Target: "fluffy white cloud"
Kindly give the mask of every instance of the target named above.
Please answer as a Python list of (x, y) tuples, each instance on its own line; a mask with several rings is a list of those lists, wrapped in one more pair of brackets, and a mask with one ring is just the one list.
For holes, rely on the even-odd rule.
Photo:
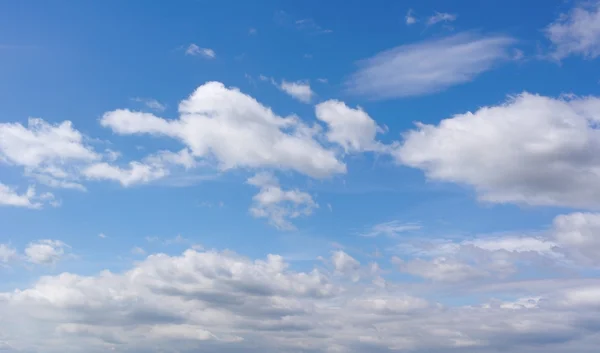
[(102, 157), (89, 146), (85, 144), (83, 135), (73, 127), (71, 121), (65, 121), (59, 124), (50, 124), (41, 119), (35, 118), (29, 118), (27, 127), (17, 123), (0, 123), (0, 161), (12, 165), (24, 167), (26, 174), (33, 176), (41, 182), (53, 187), (83, 189), (82, 185), (77, 182), (77, 166), (98, 160)]
[(335, 270), (341, 273), (344, 273), (356, 271), (360, 268), (360, 262), (355, 259), (343, 251), (342, 250), (338, 250), (333, 252), (331, 259), (334, 266)]
[(280, 117), (251, 97), (234, 88), (226, 88), (222, 83), (210, 82), (201, 86), (187, 99), (181, 102), (179, 108), (181, 115), (179, 120), (166, 120), (147, 113), (118, 110), (106, 113), (101, 120), (101, 124), (120, 134), (147, 134), (168, 136), (179, 140), (188, 146), (195, 157), (215, 157), (221, 170), (226, 170), (239, 167), (265, 167), (291, 169), (313, 177), (322, 178), (346, 171), (346, 166), (338, 160), (334, 152), (323, 147), (314, 138), (315, 130), (305, 125), (296, 116)]
[(315, 93), (311, 88), (309, 83), (304, 81), (290, 82), (283, 80), (279, 86), (280, 89), (289, 95), (300, 101), (304, 103), (310, 103), (311, 100)]
[(600, 214), (596, 213), (584, 213), (579, 212), (570, 214), (557, 216), (554, 220), (553, 225), (553, 233), (555, 240), (564, 252), (565, 252), (575, 261), (588, 265), (600, 266)]
[(330, 142), (338, 144), (343, 147), (346, 152), (385, 151), (388, 147), (376, 140), (376, 135), (385, 131), (383, 128), (379, 127), (375, 121), (363, 110), (359, 106), (355, 109), (349, 107), (343, 102), (336, 100), (328, 100), (317, 105), (315, 109), (317, 119), (327, 124), (327, 130), (326, 137)]
[(185, 52), (186, 55), (196, 56), (200, 56), (208, 59), (212, 59), (216, 58), (216, 54), (214, 50), (209, 48), (203, 48), (193, 43), (187, 47), (187, 48)]
[[(82, 276), (70, 273), (43, 277), (31, 286), (16, 291), (0, 293), (0, 336), (4, 346), (16, 351), (70, 352), (102, 352), (114, 350), (129, 353), (148, 351), (262, 352), (266, 351), (289, 352), (349, 352), (410, 350), (416, 352), (459, 352), (469, 348), (484, 353), (506, 350), (517, 353), (534, 352), (594, 352), (598, 343), (600, 299), (600, 286), (589, 281), (566, 287), (555, 286), (538, 293), (528, 293), (513, 300), (484, 302), (480, 305), (443, 305), (406, 293), (397, 284), (382, 288), (362, 282), (335, 282), (331, 274), (317, 270), (302, 272), (291, 269), (280, 256), (270, 255), (263, 259), (252, 260), (230, 252), (188, 250), (179, 256), (152, 255), (124, 273), (103, 272), (92, 276)], [(529, 291), (535, 292), (536, 288), (529, 286)]]
[(600, 99), (596, 97), (553, 98), (524, 93), (510, 99), (502, 105), (481, 108), (473, 113), (460, 114), (442, 121), (437, 125), (418, 124), (418, 129), (404, 134), (404, 142), (395, 154), (400, 163), (423, 170), (429, 179), (465, 184), (474, 187), (481, 199), (488, 202), (503, 203), (509, 202), (533, 205), (546, 205), (600, 208), (600, 132), (596, 127), (600, 118)]
[(567, 14), (562, 15), (545, 29), (546, 34), (554, 46), (554, 50), (551, 56), (555, 59), (559, 60), (571, 55), (580, 55), (586, 58), (592, 59), (600, 56), (600, 1), (595, 0), (581, 2), (580, 6), (574, 8)]
[(0, 183), (0, 206), (8, 206), (21, 207), (35, 209), (39, 209), (43, 207), (45, 203), (47, 203), (55, 207), (59, 206), (60, 202), (56, 200), (53, 194), (48, 192), (38, 195), (36, 192), (35, 187), (31, 186), (27, 189), (25, 193), (19, 194), (13, 187)]
[(436, 12), (435, 14), (431, 16), (427, 19), (426, 24), (429, 26), (442, 22), (452, 22), (456, 20), (457, 16), (454, 14), (440, 12)]
[(461, 33), (454, 36), (407, 45), (403, 45), (380, 53), (360, 63), (360, 69), (346, 82), (347, 88), (351, 93), (379, 99), (422, 95), (440, 91), (455, 85), (471, 81), (478, 75), (491, 69), (497, 64), (510, 59), (509, 48), (515, 42), (512, 38), (501, 36), (479, 36), (468, 33)]
[(47, 265), (53, 265), (59, 262), (66, 254), (66, 249), (68, 245), (58, 240), (52, 240), (46, 239), (31, 243), (24, 249), (26, 260), (34, 264)]
[(269, 223), (279, 229), (286, 230), (291, 230), (295, 229), (294, 225), (289, 220), (303, 216), (307, 216), (311, 214), (315, 208), (319, 207), (310, 194), (297, 190), (283, 190), (280, 186), (278, 181), (271, 173), (261, 172), (248, 179), (247, 183), (260, 188), (260, 192), (253, 197), (253, 204), (250, 211), (253, 216), (259, 218), (269, 218)]

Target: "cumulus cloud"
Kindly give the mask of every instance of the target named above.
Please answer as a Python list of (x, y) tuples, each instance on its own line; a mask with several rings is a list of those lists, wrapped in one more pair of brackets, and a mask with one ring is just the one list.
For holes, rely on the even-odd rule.
[(438, 125), (417, 124), (417, 129), (405, 134), (403, 143), (395, 154), (400, 163), (423, 170), (429, 179), (465, 184), (474, 187), (480, 199), (489, 202), (593, 208), (600, 208), (600, 141), (600, 132), (596, 127), (600, 118), (600, 99), (596, 97), (570, 97), (554, 98), (522, 93), (497, 106), (485, 107), (441, 121)]
[(499, 64), (510, 59), (509, 48), (515, 42), (512, 38), (504, 36), (483, 36), (470, 33), (461, 33), (453, 36), (431, 40), (414, 44), (404, 45), (379, 53), (372, 57), (361, 62), (359, 70), (353, 74), (346, 82), (347, 89), (351, 93), (368, 97), (374, 99), (383, 99), (423, 95), (443, 90), (453, 86), (471, 81), (477, 76)]
[(314, 209), (318, 208), (318, 204), (314, 201), (311, 195), (296, 189), (292, 190), (283, 190), (280, 186), (278, 181), (273, 174), (266, 172), (261, 172), (248, 179), (246, 183), (260, 188), (260, 192), (253, 197), (253, 204), (250, 209), (251, 214), (255, 217), (260, 218), (267, 218), (270, 224), (279, 229), (284, 230), (292, 230), (296, 228), (289, 220), (304, 216), (311, 215)]
[[(384, 288), (362, 282), (348, 281), (316, 269), (305, 272), (294, 270), (279, 255), (269, 255), (263, 259), (251, 259), (229, 252), (187, 250), (179, 256), (151, 255), (123, 273), (104, 271), (96, 275), (84, 276), (71, 273), (42, 277), (36, 282), (19, 290), (0, 293), (0, 309), (5, 315), (0, 316), (1, 340), (14, 349), (22, 351), (69, 352), (100, 352), (115, 350), (126, 352), (152, 351), (261, 352), (267, 351), (290, 352), (305, 350), (313, 352), (345, 352), (410, 350), (416, 352), (448, 351), (457, 352), (470, 348), (483, 353), (504, 350), (515, 352), (593, 352), (598, 343), (598, 311), (600, 307), (600, 287), (591, 281), (580, 281), (576, 285), (547, 287), (543, 291), (500, 301), (492, 299), (471, 305), (435, 303), (403, 291), (403, 286), (391, 285)], [(340, 256), (342, 269), (356, 267), (347, 257)], [(528, 287), (532, 293), (536, 287)]]
[[(241, 167), (249, 167), (254, 168), (265, 167), (294, 170), (312, 177), (321, 178), (346, 172), (346, 165), (338, 160), (334, 152), (325, 148), (314, 138), (315, 130), (307, 126), (295, 116), (281, 117), (274, 114), (270, 108), (264, 106), (251, 97), (234, 88), (227, 88), (219, 82), (210, 82), (201, 86), (188, 98), (180, 103), (179, 110), (181, 117), (176, 120), (167, 120), (148, 113), (119, 110), (108, 112), (101, 118), (101, 124), (122, 135), (145, 134), (168, 136), (179, 140), (188, 146), (195, 158), (215, 158), (221, 171)], [(246, 147), (240, 149), (240, 144)]]
[(385, 131), (382, 127), (378, 126), (376, 122), (363, 110), (359, 107), (355, 108), (350, 108), (343, 102), (336, 100), (330, 100), (317, 104), (315, 110), (317, 119), (327, 124), (327, 131), (326, 136), (329, 141), (337, 144), (344, 148), (345, 152), (357, 152), (374, 151), (381, 152), (386, 151), (389, 147), (384, 145), (376, 140), (376, 135)]
[(82, 185), (77, 182), (77, 169), (79, 165), (98, 160), (102, 157), (85, 143), (85, 138), (78, 130), (74, 129), (71, 122), (67, 121), (57, 124), (51, 124), (41, 119), (35, 118), (29, 118), (27, 126), (17, 123), (0, 123), (0, 162), (23, 167), (27, 175), (33, 176), (41, 182), (53, 187), (84, 189)]
[(58, 240), (45, 239), (30, 243), (24, 250), (26, 260), (31, 263), (41, 265), (54, 265), (64, 258), (68, 245)]
[(216, 58), (216, 54), (214, 50), (209, 48), (204, 48), (200, 47), (196, 44), (192, 43), (186, 48), (185, 53), (186, 55), (195, 56), (200, 56), (208, 59), (212, 59)]
[(581, 263), (585, 265), (600, 266), (600, 214), (596, 213), (587, 213), (578, 212), (569, 214), (557, 216), (554, 220), (553, 225), (553, 233), (555, 241), (568, 256), (576, 262)]
[[(24, 193), (19, 194), (14, 187), (13, 187), (0, 183), (0, 206), (8, 206), (29, 208), (34, 209), (38, 209), (43, 207), (43, 198), (36, 194), (35, 188), (32, 186), (27, 189)], [(45, 194), (46, 198), (50, 197), (50, 193)]]
[(298, 100), (304, 103), (310, 103), (311, 99), (315, 94), (311, 88), (309, 83), (304, 81), (290, 82), (283, 80), (279, 86), (280, 89), (289, 95)]
[(562, 14), (557, 20), (546, 27), (545, 32), (548, 38), (552, 43), (554, 47), (550, 57), (559, 60), (571, 55), (580, 55), (585, 58), (592, 59), (597, 58), (600, 54), (600, 1), (595, 0), (593, 1), (583, 1), (579, 5), (566, 14)]

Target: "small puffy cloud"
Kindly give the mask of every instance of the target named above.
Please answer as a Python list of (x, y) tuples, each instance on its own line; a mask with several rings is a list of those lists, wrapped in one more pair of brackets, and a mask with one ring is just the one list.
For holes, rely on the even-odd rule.
[(209, 59), (213, 59), (217, 56), (214, 50), (209, 48), (202, 48), (197, 45), (193, 43), (186, 48), (185, 53), (186, 55), (195, 56), (200, 56)]
[(310, 103), (311, 100), (315, 93), (312, 90), (309, 83), (302, 81), (290, 82), (283, 80), (278, 87), (283, 91), (294, 98), (304, 103)]
[(13, 187), (0, 183), (0, 206), (7, 206), (28, 208), (35, 209), (40, 209), (46, 204), (56, 207), (60, 206), (60, 201), (56, 200), (54, 195), (49, 192), (38, 194), (37, 195), (35, 187), (31, 186), (23, 193), (18, 193), (16, 189)]
[[(222, 171), (242, 167), (258, 168), (265, 167), (294, 170), (312, 177), (322, 178), (347, 171), (345, 164), (338, 160), (334, 151), (326, 149), (314, 137), (315, 130), (305, 125), (297, 116), (280, 117), (251, 97), (234, 88), (227, 88), (220, 82), (209, 82), (197, 88), (195, 92), (179, 104), (180, 119), (168, 120), (146, 113), (135, 112), (127, 110), (118, 110), (105, 113), (101, 120), (101, 124), (122, 135), (143, 134), (172, 137), (186, 144), (195, 158), (203, 158), (213, 157)], [(244, 149), (237, 148), (243, 144)]]
[(417, 18), (414, 15), (414, 11), (411, 9), (409, 9), (405, 17), (405, 24), (409, 26), (414, 24), (417, 22)]
[(348, 107), (345, 103), (337, 100), (328, 100), (317, 105), (315, 111), (317, 119), (327, 124), (327, 131), (326, 136), (329, 141), (340, 145), (347, 152), (383, 151), (387, 148), (376, 139), (376, 135), (385, 131), (364, 111), (359, 106), (356, 109)]
[(159, 179), (167, 175), (167, 170), (160, 167), (145, 164), (138, 162), (130, 162), (128, 168), (123, 168), (105, 163), (100, 163), (94, 164), (86, 168), (83, 173), (87, 178), (95, 180), (111, 180), (116, 181), (125, 187), (140, 183), (147, 183), (154, 180)]
[(435, 12), (435, 14), (428, 18), (426, 22), (428, 26), (434, 25), (441, 22), (452, 22), (456, 20), (458, 17), (454, 14), (439, 12)]
[(24, 251), (26, 260), (31, 263), (42, 265), (53, 265), (57, 263), (66, 255), (65, 251), (68, 247), (68, 245), (58, 240), (50, 240), (40, 240), (36, 242), (29, 243)]
[(253, 204), (250, 211), (253, 216), (259, 218), (267, 218), (270, 224), (279, 229), (284, 230), (292, 230), (296, 228), (289, 220), (303, 216), (307, 216), (311, 214), (315, 208), (318, 208), (318, 204), (313, 200), (311, 195), (296, 189), (292, 190), (283, 190), (279, 185), (278, 181), (272, 173), (262, 172), (248, 179), (247, 183), (260, 189), (259, 193), (253, 197)]
[(593, 208), (600, 208), (600, 132), (596, 127), (600, 118), (600, 97), (568, 97), (554, 98), (522, 93), (497, 106), (485, 107), (441, 121), (438, 125), (418, 124), (416, 129), (405, 134), (403, 143), (395, 153), (397, 160), (403, 164), (423, 170), (429, 179), (469, 185), (475, 188), (480, 199), (489, 202)]
[(548, 38), (552, 43), (554, 47), (550, 57), (559, 60), (571, 55), (580, 55), (585, 58), (592, 59), (597, 58), (600, 54), (600, 1), (595, 0), (593, 1), (584, 1), (578, 6), (573, 9), (567, 14), (562, 14), (557, 20), (546, 27), (545, 32)]
[(359, 63), (359, 70), (352, 74), (345, 84), (349, 93), (368, 97), (372, 99), (385, 99), (401, 97), (424, 95), (444, 90), (452, 86), (472, 81), (477, 76), (503, 62), (510, 60), (509, 49), (515, 41), (511, 37), (495, 35), (482, 36), (471, 33), (461, 33), (449, 37), (424, 41), (419, 43), (399, 46), (380, 53)]

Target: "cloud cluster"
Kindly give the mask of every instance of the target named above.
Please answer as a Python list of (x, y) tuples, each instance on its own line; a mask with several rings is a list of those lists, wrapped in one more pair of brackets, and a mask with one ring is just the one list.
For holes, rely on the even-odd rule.
[(307, 216), (311, 214), (315, 208), (319, 207), (310, 194), (301, 191), (297, 189), (291, 190), (283, 190), (280, 186), (278, 181), (272, 173), (263, 172), (255, 175), (247, 180), (248, 184), (258, 187), (261, 191), (253, 197), (253, 204), (250, 209), (251, 214), (255, 217), (260, 218), (268, 218), (270, 224), (281, 230), (291, 230), (295, 229), (294, 225), (289, 220), (303, 216)]
[(318, 179), (347, 171), (345, 164), (336, 158), (335, 153), (322, 146), (314, 137), (315, 131), (295, 116), (281, 117), (251, 97), (234, 88), (228, 88), (218, 82), (209, 82), (197, 88), (193, 94), (179, 105), (180, 118), (176, 120), (163, 119), (148, 113), (143, 113), (126, 110), (117, 110), (106, 113), (101, 120), (101, 124), (112, 129), (115, 133), (123, 135), (144, 134), (171, 137), (185, 144), (195, 158), (214, 158), (221, 170), (226, 170), (241, 167), (259, 168), (264, 167), (292, 170)]
[[(410, 350), (416, 352), (448, 351), (457, 352), (469, 349), (479, 352), (491, 352), (501, 349), (517, 352), (559, 352), (564, 351), (593, 352), (599, 330), (600, 288), (597, 283), (585, 281), (568, 287), (552, 286), (539, 293), (528, 293), (513, 300), (488, 300), (476, 305), (445, 305), (410, 294), (392, 282), (383, 287), (363, 281), (348, 280), (323, 270), (295, 271), (278, 255), (269, 255), (264, 259), (252, 260), (230, 252), (188, 250), (179, 256), (151, 255), (124, 273), (103, 272), (89, 277), (67, 273), (42, 278), (29, 287), (17, 291), (0, 293), (0, 325), (2, 345), (12, 351), (82, 352), (118, 351), (122, 352), (159, 351), (251, 352), (272, 351), (350, 352)], [(338, 251), (330, 258), (337, 272), (353, 272), (361, 265), (347, 254)]]
[(42, 239), (28, 244), (25, 248), (22, 253), (9, 244), (4, 244), (0, 243), (0, 265), (9, 266), (19, 263), (25, 262), (36, 265), (43, 265), (47, 266), (51, 265), (55, 265), (70, 254), (70, 247), (60, 240)]

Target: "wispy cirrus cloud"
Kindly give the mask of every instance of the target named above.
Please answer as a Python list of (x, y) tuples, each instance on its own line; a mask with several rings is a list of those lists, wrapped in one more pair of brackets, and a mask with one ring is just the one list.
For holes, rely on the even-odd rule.
[(452, 86), (465, 83), (471, 81), (484, 72), (503, 62), (510, 59), (509, 49), (516, 41), (511, 37), (499, 35), (481, 35), (469, 32), (465, 32), (439, 39), (428, 40), (414, 44), (402, 45), (377, 54), (372, 57), (359, 62), (359, 69), (346, 80), (345, 84), (348, 92), (355, 95), (365, 96), (372, 99), (384, 99), (424, 95), (444, 90)]

